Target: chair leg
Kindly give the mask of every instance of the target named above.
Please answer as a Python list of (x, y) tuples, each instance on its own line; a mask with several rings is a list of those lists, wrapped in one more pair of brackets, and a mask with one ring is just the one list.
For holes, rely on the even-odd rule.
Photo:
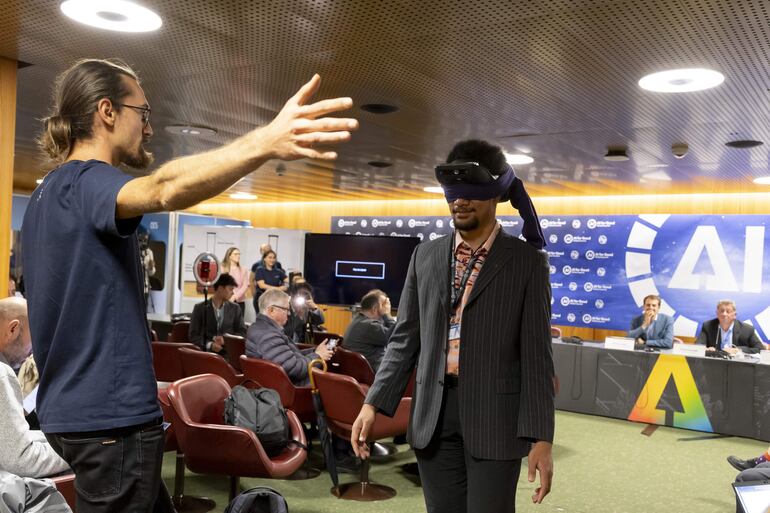
[(362, 460), (360, 482), (349, 483), (343, 484), (336, 488), (332, 488), (332, 494), (341, 499), (360, 501), (377, 501), (390, 499), (396, 495), (396, 490), (390, 487), (369, 482), (369, 459)]
[(229, 500), (232, 501), (239, 493), (239, 476), (230, 476), (230, 481)]
[(216, 501), (205, 497), (188, 496), (184, 496), (185, 465), (185, 458), (183, 453), (177, 451), (176, 458), (176, 466), (174, 484), (174, 493), (172, 500), (175, 508), (178, 513), (204, 513), (213, 510), (216, 506)]

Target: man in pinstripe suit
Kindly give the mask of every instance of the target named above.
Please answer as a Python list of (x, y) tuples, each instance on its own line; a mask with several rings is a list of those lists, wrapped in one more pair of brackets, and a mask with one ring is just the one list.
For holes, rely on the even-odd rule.
[[(534, 213), (531, 203), (507, 164), (500, 148), (481, 141), (465, 141), (455, 146), (447, 160), (468, 177), (465, 184), (454, 186), (443, 183), (456, 231), (453, 235), (418, 245), (412, 256), (398, 311), (398, 320), (379, 370), (352, 431), (351, 441), (357, 454), (364, 458), (370, 454), (365, 440), (378, 411), (386, 415), (394, 414), (413, 368), (417, 368), (408, 439), (416, 453), (428, 512), (515, 512), (515, 496), (522, 458), (528, 454), (528, 475), (530, 482), (540, 473), (540, 485), (531, 499), (539, 504), (550, 490), (552, 471), (551, 449), (554, 431), (554, 393), (550, 327), (550, 300), (549, 267), (545, 253), (502, 231), (495, 215), (497, 201), (515, 195), (514, 207)], [(478, 184), (479, 170), (498, 178)], [(530, 226), (523, 233), (541, 233), (539, 228)], [(476, 163), (463, 170), (463, 163)]]

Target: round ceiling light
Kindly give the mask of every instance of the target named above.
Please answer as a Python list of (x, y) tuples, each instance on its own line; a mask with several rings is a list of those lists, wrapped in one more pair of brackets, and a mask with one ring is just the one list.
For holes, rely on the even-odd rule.
[(385, 168), (390, 167), (393, 165), (392, 163), (387, 161), (383, 161), (373, 160), (366, 163), (370, 166), (378, 168)]
[(157, 30), (161, 27), (162, 21), (159, 15), (147, 8), (127, 0), (101, 0), (97, 2), (90, 0), (66, 0), (60, 4), (61, 11), (70, 18), (78, 22), (101, 29), (124, 32), (148, 32)]
[(724, 75), (714, 70), (698, 68), (687, 68), (685, 69), (679, 69), (663, 71), (648, 75), (639, 80), (638, 85), (643, 89), (655, 92), (670, 93), (681, 93), (699, 91), (715, 87), (721, 84), (724, 80)]
[(380, 103), (370, 103), (366, 104), (362, 104), (360, 107), (361, 110), (374, 114), (385, 114), (392, 113), (398, 111), (398, 107), (394, 105), (390, 104)]
[(530, 164), (534, 162), (533, 158), (527, 155), (521, 154), (513, 154), (505, 152), (504, 154), (506, 159), (507, 163), (514, 166), (517, 165), (525, 165)]
[(36, 180), (36, 184), (41, 184), (43, 183), (43, 179), (41, 178)]
[(442, 187), (436, 186), (429, 186), (423, 188), (423, 191), (430, 193), (440, 194), (444, 194), (444, 191)]
[(604, 156), (604, 160), (616, 162), (628, 161), (629, 157), (625, 146), (617, 146), (613, 147), (611, 146), (607, 148), (607, 152)]
[(763, 143), (762, 141), (752, 140), (733, 140), (735, 141), (730, 141), (724, 144), (729, 147), (741, 149), (746, 149), (756, 147), (762, 145)]
[(218, 134), (215, 129), (209, 127), (190, 125), (169, 125), (163, 128), (168, 132), (174, 134), (188, 136), (210, 136)]
[(253, 200), (257, 199), (258, 196), (253, 194), (242, 192), (238, 192), (230, 194), (230, 198), (232, 199), (239, 200)]

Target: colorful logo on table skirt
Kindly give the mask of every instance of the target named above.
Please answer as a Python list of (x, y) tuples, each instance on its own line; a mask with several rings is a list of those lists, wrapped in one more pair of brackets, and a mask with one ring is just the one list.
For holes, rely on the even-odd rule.
[[(637, 399), (636, 403), (628, 418), (632, 421), (712, 432), (713, 430), (707, 415), (690, 368), (685, 357), (677, 355), (660, 355)], [(669, 391), (674, 387), (678, 401), (668, 400), (662, 400), (667, 387)], [(669, 399), (672, 394), (668, 393)]]

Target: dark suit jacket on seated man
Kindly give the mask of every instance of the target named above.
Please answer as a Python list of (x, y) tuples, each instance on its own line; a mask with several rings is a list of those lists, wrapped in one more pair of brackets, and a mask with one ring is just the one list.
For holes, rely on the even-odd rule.
[[(497, 203), (520, 187), (500, 148), (483, 141), (469, 140), (457, 144), (446, 160), (463, 171), (463, 182), (459, 188), (442, 183), (456, 231), (451, 235), (419, 244), (413, 253), (400, 300), (397, 322), (375, 379), (351, 431), (353, 448), (362, 458), (370, 455), (366, 441), (379, 413), (394, 416), (413, 370), (417, 370), (407, 438), (416, 453), (428, 513), (491, 513), (514, 511), (522, 457), (528, 456), (528, 478), (532, 482), (540, 472), (540, 483), (531, 499), (540, 503), (550, 490), (554, 425), (554, 373), (550, 334), (551, 298), (547, 257), (532, 236), (531, 245), (503, 232), (495, 217)], [(528, 194), (524, 200), (535, 218), (531, 226), (540, 232)], [(523, 215), (524, 203), (513, 204)]]
[(739, 350), (745, 353), (757, 353), (761, 350), (766, 349), (766, 345), (761, 342), (753, 326), (735, 319), (737, 313), (734, 302), (730, 300), (722, 300), (717, 306), (717, 318), (704, 322), (696, 342), (697, 344), (706, 345), (708, 351), (722, 350), (735, 355)]
[[(234, 278), (229, 274), (222, 274), (214, 284), (214, 292), (212, 298), (204, 304), (204, 301), (194, 306), (189, 328), (189, 340), (198, 346), (201, 350), (214, 352), (225, 356), (223, 335), (228, 334), (244, 336), (246, 332), (241, 309), (238, 304), (228, 301), (237, 285)], [(203, 332), (204, 316), (205, 314), (205, 333)]]
[(659, 313), (660, 303), (660, 298), (655, 295), (650, 295), (644, 298), (643, 307), (643, 313), (632, 320), (631, 325), (631, 329), (628, 333), (628, 336), (636, 339), (637, 348), (642, 347), (651, 347), (672, 349), (673, 345), (673, 319), (669, 316), (665, 314)]
[(395, 326), (395, 320), (390, 316), (391, 306), (389, 298), (381, 291), (376, 289), (367, 293), (361, 300), (361, 311), (354, 316), (344, 335), (344, 344), (345, 348), (362, 354), (370, 364), (376, 373), (381, 361), (384, 356), (389, 338)]
[(289, 295), (277, 289), (269, 289), (261, 295), (258, 302), (260, 311), (255, 321), (248, 329), (246, 345), (246, 356), (272, 361), (282, 366), (294, 384), (298, 386), (305, 386), (309, 384), (308, 365), (311, 360), (318, 358), (328, 361), (334, 353), (327, 346), (327, 341), (322, 342), (315, 348), (300, 350), (288, 337), (283, 330), (289, 314)]

